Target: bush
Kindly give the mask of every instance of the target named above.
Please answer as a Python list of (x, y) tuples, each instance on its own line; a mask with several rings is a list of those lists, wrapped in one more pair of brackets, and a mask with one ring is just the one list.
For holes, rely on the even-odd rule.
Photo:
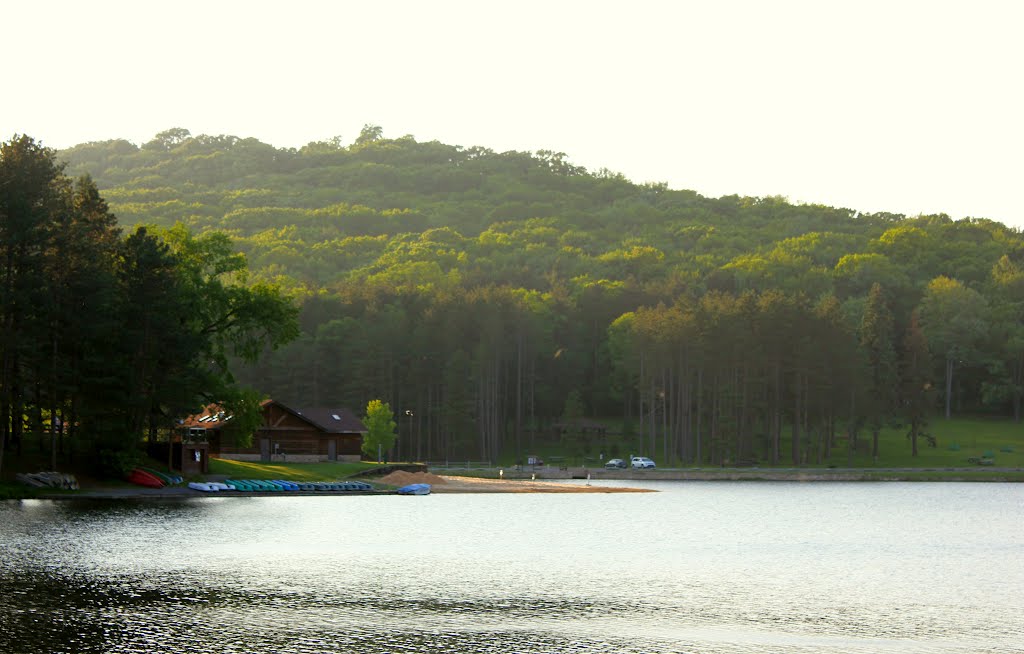
[(21, 484), (0, 483), (0, 500), (19, 499), (25, 499), (35, 497), (38, 493), (37, 489)]
[(137, 451), (133, 449), (126, 450), (118, 449), (101, 449), (98, 458), (100, 475), (107, 478), (116, 478), (123, 479), (134, 468), (141, 462), (141, 454)]

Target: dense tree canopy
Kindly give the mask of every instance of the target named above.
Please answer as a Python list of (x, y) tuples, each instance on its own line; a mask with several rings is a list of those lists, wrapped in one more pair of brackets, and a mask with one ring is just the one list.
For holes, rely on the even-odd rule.
[[(210, 401), (228, 402), (235, 398), (252, 398), (235, 384), (229, 368), (232, 359), (253, 362), (264, 349), (277, 347), (298, 335), (297, 307), (269, 282), (248, 283), (244, 257), (236, 252), (227, 236), (211, 232), (194, 237), (180, 224), (169, 230), (135, 225), (126, 236), (89, 175), (71, 183), (53, 151), (22, 135), (0, 145), (0, 301), (0, 466), (7, 445), (21, 450), (24, 434), (31, 433), (42, 442), (46, 434), (54, 467), (59, 448), (100, 454), (103, 463), (115, 463), (139, 443)], [(162, 138), (168, 149), (189, 135), (166, 132)]]
[[(586, 171), (555, 151), (511, 152), (385, 137), (382, 128), (368, 124), (348, 147), (337, 137), (296, 149), (276, 148), (253, 139), (166, 130), (141, 147), (121, 140), (83, 144), (60, 153), (70, 174), (90, 174), (124, 227), (142, 224), (159, 227), (168, 250), (132, 240), (132, 257), (151, 257), (154, 276), (164, 255), (182, 262), (179, 283), (208, 302), (193, 305), (190, 319), (214, 329), (204, 352), (220, 368), (235, 356), (250, 361), (261, 341), (248, 326), (278, 324), (272, 308), (259, 303), (262, 284), (277, 284), (301, 296), (300, 338), (239, 372), (244, 383), (288, 402), (361, 406), (373, 397), (412, 412), (398, 445), (411, 458), (492, 458), (514, 450), (517, 457), (551, 435), (570, 398), (589, 416), (606, 417), (624, 425), (617, 442), (671, 461), (809, 463), (826, 459), (841, 441), (854, 450), (862, 426), (873, 432), (894, 421), (914, 425), (914, 444), (939, 396), (949, 410), (1019, 414), (1024, 385), (1023, 245), (1020, 232), (990, 220), (860, 213), (852, 209), (793, 204), (780, 197), (709, 197), (659, 184), (636, 184), (611, 171)], [(237, 278), (257, 322), (224, 333), (221, 299), (232, 297), (218, 278)], [(250, 263), (248, 280), (233, 265), (240, 254)], [(268, 330), (259, 336), (280, 343), (288, 334)], [(30, 326), (7, 320), (7, 337)], [(585, 439), (570, 445), (587, 454)]]

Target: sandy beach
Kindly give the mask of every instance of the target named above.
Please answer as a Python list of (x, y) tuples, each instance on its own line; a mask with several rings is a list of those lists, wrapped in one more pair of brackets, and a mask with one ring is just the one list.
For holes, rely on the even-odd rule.
[(656, 492), (650, 489), (588, 485), (581, 483), (563, 483), (551, 481), (505, 480), (487, 479), (468, 477), (443, 477), (445, 484), (432, 485), (432, 492), (439, 493), (615, 493)]
[(384, 477), (380, 481), (390, 485), (401, 486), (417, 483), (431, 483), (431, 493), (602, 493), (655, 492), (648, 489), (596, 486), (583, 483), (566, 483), (554, 481), (532, 480), (507, 480), (488, 478), (437, 475), (427, 472), (413, 472), (396, 471)]
[[(611, 493), (656, 492), (648, 489), (609, 487), (555, 481), (531, 480), (504, 480), (457, 476), (441, 476), (425, 472), (414, 473), (397, 471), (375, 481), (395, 487), (418, 483), (430, 483), (432, 493)], [(80, 491), (64, 491), (37, 495), (41, 499), (168, 499), (197, 497), (310, 496), (337, 496), (394, 494), (394, 490), (383, 489), (368, 491), (295, 491), (286, 493), (226, 491), (215, 493), (203, 492), (181, 485), (156, 488), (120, 485), (116, 487), (84, 486)]]

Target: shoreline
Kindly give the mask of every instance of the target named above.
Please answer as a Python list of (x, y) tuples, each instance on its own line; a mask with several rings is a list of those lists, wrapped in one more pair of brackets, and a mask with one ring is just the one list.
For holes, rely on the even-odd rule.
[[(228, 491), (206, 492), (195, 490), (185, 486), (173, 486), (156, 489), (144, 487), (119, 486), (115, 487), (88, 487), (75, 491), (40, 493), (29, 499), (66, 500), (85, 499), (113, 500), (130, 499), (182, 499), (216, 497), (242, 498), (249, 497), (337, 497), (360, 496), (398, 496), (397, 489), (378, 489), (366, 491), (280, 491), (276, 492), (260, 491), (250, 492)], [(657, 492), (657, 490), (622, 487), (589, 486), (580, 484), (566, 484), (559, 480), (504, 480), (458, 476), (441, 476), (441, 483), (432, 484), (431, 494), (545, 493), (562, 494), (587, 493), (636, 493)]]
[[(1024, 482), (1024, 468), (978, 467), (956, 468), (764, 468), (751, 467), (714, 469), (704, 468), (684, 468), (645, 470), (589, 468), (539, 468), (534, 471), (503, 470), (505, 481), (528, 480), (534, 475), (540, 480), (570, 480), (661, 481), (759, 481), (800, 482), (905, 481), (1003, 482), (1007, 483)], [(464, 469), (452, 468), (435, 472), (442, 475), (498, 479), (498, 469)]]
[[(850, 469), (736, 469), (612, 470), (575, 468), (571, 469), (541, 469), (530, 472), (499, 469), (445, 470), (442, 474), (432, 473), (437, 479), (431, 489), (431, 494), (504, 493), (620, 493), (658, 492), (654, 489), (563, 483), (567, 481), (600, 481), (696, 481), (825, 482), (944, 482), (1017, 483), (1024, 482), (1024, 469), (1016, 468)], [(397, 495), (396, 489), (376, 489), (369, 491), (203, 492), (182, 485), (157, 489), (138, 486), (97, 486), (85, 486), (78, 491), (39, 492), (29, 499), (182, 499), (206, 497), (342, 496)], [(496, 470), (503, 470), (502, 479)]]

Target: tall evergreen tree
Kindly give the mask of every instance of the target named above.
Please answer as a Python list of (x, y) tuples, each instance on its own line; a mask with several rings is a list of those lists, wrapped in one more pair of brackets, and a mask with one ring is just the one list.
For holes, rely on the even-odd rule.
[(40, 145), (28, 136), (18, 136), (0, 145), (0, 469), (6, 447), (12, 441), (20, 446), (27, 390), (40, 380), (33, 377), (41, 364), (40, 354), (48, 351), (46, 335), (50, 333), (47, 317), (42, 308), (46, 306), (45, 254), (53, 237), (58, 217), (62, 210), (67, 186), (53, 151)]
[(932, 383), (930, 354), (927, 339), (919, 323), (918, 315), (916, 311), (912, 315), (904, 336), (901, 367), (901, 412), (909, 426), (908, 436), (911, 442), (912, 456), (918, 456), (918, 439), (923, 436), (929, 438), (926, 431), (934, 400), (934, 388)]
[(879, 436), (881, 429), (894, 408), (895, 390), (898, 384), (898, 361), (893, 340), (893, 317), (880, 284), (876, 283), (871, 287), (860, 327), (860, 344), (866, 354), (868, 369), (868, 385), (866, 397), (867, 422), (872, 434), (872, 458), (877, 461), (879, 454)]

